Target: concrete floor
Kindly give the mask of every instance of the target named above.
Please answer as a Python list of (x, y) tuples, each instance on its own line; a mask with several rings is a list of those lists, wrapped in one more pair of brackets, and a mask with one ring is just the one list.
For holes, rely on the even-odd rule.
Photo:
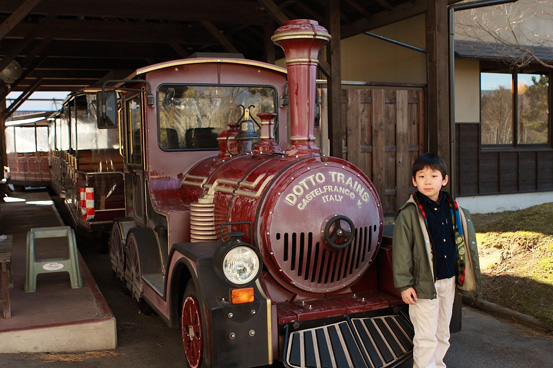
[[(63, 226), (64, 225), (46, 191), (29, 191), (15, 194), (8, 199), (10, 202), (0, 204), (0, 234), (11, 235), (13, 239), (12, 252), (12, 266), (14, 287), (10, 289), (11, 319), (0, 319), (0, 353), (29, 352), (49, 352), (112, 349), (116, 348), (116, 322), (114, 317), (82, 258), (78, 256), (83, 287), (72, 289), (68, 271), (36, 275), (36, 292), (24, 292), (26, 276), (26, 243), (27, 233), (31, 228)], [(37, 239), (35, 243), (37, 259), (67, 258), (68, 240), (63, 238)]]

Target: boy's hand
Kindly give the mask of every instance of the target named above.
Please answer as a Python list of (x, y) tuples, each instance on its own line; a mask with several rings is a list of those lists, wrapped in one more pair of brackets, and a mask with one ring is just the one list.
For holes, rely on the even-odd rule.
[(407, 304), (412, 304), (412, 305), (416, 304), (417, 299), (417, 295), (415, 290), (412, 287), (402, 291), (401, 294), (402, 300)]

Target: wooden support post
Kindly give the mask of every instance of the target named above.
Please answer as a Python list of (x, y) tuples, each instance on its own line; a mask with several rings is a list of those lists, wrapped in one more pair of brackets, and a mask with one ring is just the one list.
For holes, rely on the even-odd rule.
[(330, 155), (342, 158), (343, 156), (342, 150), (343, 146), (344, 132), (341, 110), (341, 51), (340, 46), (341, 42), (340, 17), (340, 0), (329, 0), (327, 9), (328, 29), (332, 37), (327, 47), (327, 60), (330, 65), (330, 75), (328, 79), (328, 108), (329, 124), (328, 128), (330, 140)]
[(449, 86), (448, 59), (449, 55), (448, 50), (448, 10), (446, 1), (427, 1), (428, 7), (427, 14), (426, 35), (428, 58), (427, 67), (428, 79), (427, 130), (428, 134), (427, 141), (427, 145), (428, 151), (438, 154), (444, 158), (445, 162), (450, 162), (450, 141)]
[(267, 16), (267, 20), (264, 26), (264, 37), (265, 61), (272, 64), (275, 64), (275, 58), (276, 60), (275, 51), (275, 44), (271, 41), (271, 37), (275, 30), (274, 22), (273, 22), (272, 18), (268, 17)]

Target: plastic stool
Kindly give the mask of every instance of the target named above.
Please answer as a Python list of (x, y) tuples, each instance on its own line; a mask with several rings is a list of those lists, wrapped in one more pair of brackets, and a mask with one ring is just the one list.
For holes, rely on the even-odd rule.
[[(32, 228), (27, 234), (26, 253), (26, 271), (25, 292), (36, 292), (36, 281), (37, 275), (43, 273), (66, 272), (70, 273), (71, 286), (73, 289), (82, 287), (82, 281), (78, 261), (78, 255), (74, 230), (67, 226), (61, 227)], [(36, 260), (35, 239), (48, 238), (60, 238), (64, 237), (68, 239), (68, 250), (69, 258), (58, 258), (42, 259)]]

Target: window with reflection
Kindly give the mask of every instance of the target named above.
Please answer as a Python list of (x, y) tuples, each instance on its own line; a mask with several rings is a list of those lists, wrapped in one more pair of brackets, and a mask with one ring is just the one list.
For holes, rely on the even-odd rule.
[[(159, 146), (166, 150), (197, 149), (218, 149), (217, 138), (220, 132), (229, 129), (229, 125), (239, 123), (245, 108), (250, 107), (250, 116), (258, 121), (257, 113), (277, 113), (277, 92), (273, 87), (267, 86), (196, 85), (162, 85), (158, 90), (158, 128)], [(275, 129), (278, 124), (275, 120)], [(278, 136), (275, 132), (274, 136)]]
[(126, 101), (126, 107), (128, 131), (129, 136), (127, 138), (129, 152), (128, 159), (129, 163), (134, 164), (141, 164), (142, 139), (141, 136), (142, 116), (140, 106), (140, 97), (139, 95)]
[(543, 145), (550, 144), (550, 131), (551, 127), (549, 109), (550, 111), (550, 72), (521, 72), (515, 73), (496, 71), (486, 71), (481, 73), (481, 143), (488, 146), (493, 145), (513, 146), (524, 145)]
[(77, 96), (75, 105), (77, 110), (72, 113), (76, 116), (77, 126), (77, 146), (79, 150), (90, 150), (113, 149), (118, 149), (118, 131), (115, 129), (98, 129), (97, 122), (96, 94), (89, 94), (85, 95)]
[(49, 148), (48, 141), (49, 127), (44, 125), (36, 125), (28, 125), (10, 126), (5, 128), (6, 146), (6, 153), (12, 153), (16, 152), (21, 153), (44, 152), (48, 152)]

